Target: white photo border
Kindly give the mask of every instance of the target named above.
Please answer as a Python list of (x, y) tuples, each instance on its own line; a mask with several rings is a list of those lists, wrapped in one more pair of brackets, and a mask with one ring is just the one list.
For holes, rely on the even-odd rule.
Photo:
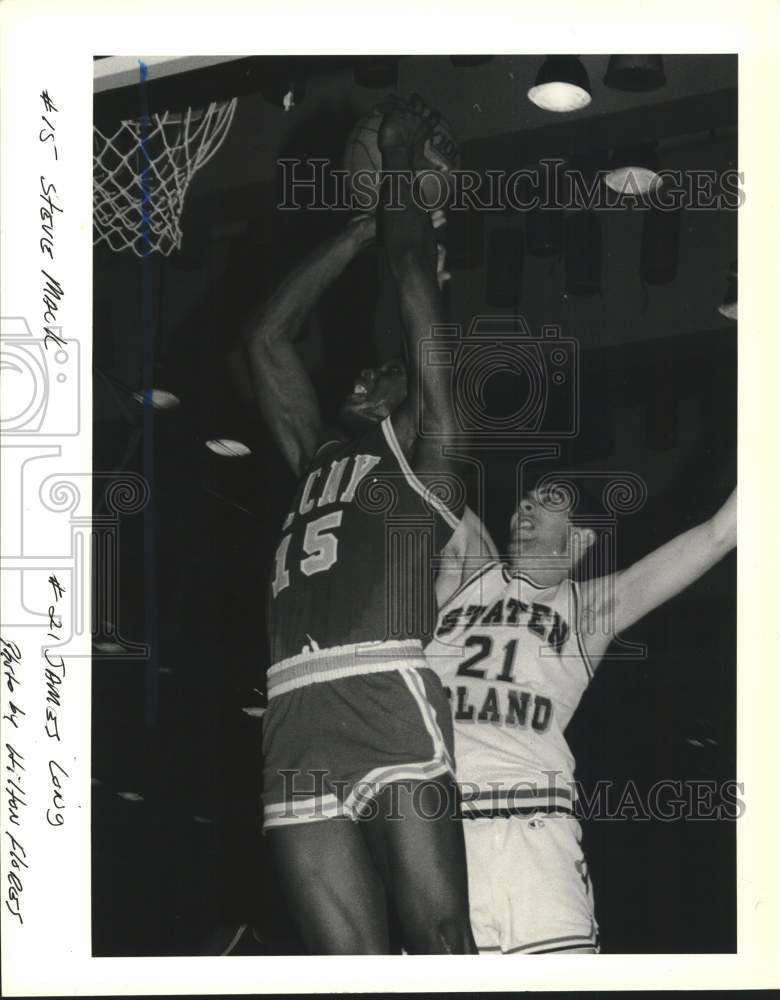
[[(11, 0), (0, 7), (2, 159), (2, 316), (27, 318), (33, 331), (41, 327), (40, 175), (54, 179), (64, 212), (56, 218), (55, 255), (49, 270), (65, 290), (58, 315), (69, 350), (63, 365), (68, 390), (78, 388), (78, 423), (70, 434), (49, 426), (28, 440), (3, 441), (3, 557), (42, 560), (13, 583), (13, 564), (3, 563), (3, 621), (17, 621), (21, 608), (30, 620), (15, 632), (23, 649), (27, 733), (23, 742), (30, 807), (25, 828), (24, 927), (3, 909), (3, 993), (13, 996), (262, 993), (634, 988), (754, 988), (780, 986), (777, 835), (780, 823), (776, 776), (779, 642), (773, 583), (777, 552), (775, 468), (771, 458), (778, 453), (778, 338), (775, 327), (778, 137), (774, 124), (780, 10), (770, 0), (745, 6), (714, 0), (706, 5), (670, 0), (631, 6), (617, 0), (562, 0), (553, 7), (519, 1), (475, 4), (461, 0), (422, 5), (403, 0), (369, 11), (364, 4), (325, 4), (300, 0), (293, 6), (224, 0), (218, 5), (191, 2), (51, 3)], [(68, 585), (75, 562), (71, 526), (50, 517), (58, 496), (46, 508), (38, 492), (23, 493), (22, 477), (39, 455), (51, 474), (84, 478), (88, 506), (91, 462), (92, 140), (93, 54), (282, 54), (366, 52), (611, 52), (638, 48), (648, 51), (739, 53), (740, 164), (747, 198), (738, 218), (740, 241), (738, 659), (738, 773), (747, 807), (738, 827), (738, 951), (736, 955), (571, 956), (318, 958), (92, 958), (90, 954), (90, 629), (67, 638), (67, 682), (57, 760), (68, 775), (66, 821), (58, 828), (45, 817), (52, 800), (51, 743), (37, 722), (46, 696), (40, 665), (52, 592), (48, 577), (55, 572), (69, 601), (77, 598)], [(43, 91), (56, 103), (56, 162), (40, 137)], [(88, 558), (80, 581), (89, 594)], [(4, 899), (9, 854), (3, 846)], [(7, 791), (3, 791), (3, 827), (6, 831)]]

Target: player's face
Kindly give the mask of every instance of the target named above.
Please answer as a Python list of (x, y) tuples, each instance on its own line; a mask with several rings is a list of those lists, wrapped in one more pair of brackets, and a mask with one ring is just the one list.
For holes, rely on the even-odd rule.
[(407, 375), (404, 363), (399, 359), (392, 359), (379, 367), (362, 371), (355, 381), (353, 392), (345, 399), (341, 409), (341, 419), (350, 426), (379, 422), (395, 410), (406, 399), (407, 389)]
[(510, 522), (509, 554), (513, 556), (535, 555), (558, 556), (567, 554), (569, 527), (569, 511), (566, 494), (552, 487), (542, 492), (535, 490), (528, 493), (521, 501)]

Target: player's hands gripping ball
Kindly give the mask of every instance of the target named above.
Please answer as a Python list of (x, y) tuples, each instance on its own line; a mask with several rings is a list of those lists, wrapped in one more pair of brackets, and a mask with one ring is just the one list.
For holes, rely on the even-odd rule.
[(381, 152), (400, 147), (408, 149), (412, 157), (414, 169), (418, 171), (434, 169), (446, 172), (458, 165), (459, 159), (458, 144), (449, 125), (436, 110), (429, 108), (419, 94), (412, 94), (407, 102), (396, 95), (389, 95), (386, 101), (373, 110), (383, 115), (378, 134), (378, 146)]
[(413, 171), (421, 178), (421, 189), (423, 204), (429, 209), (440, 208), (447, 197), (447, 189), (434, 173), (445, 173), (458, 165), (459, 159), (458, 145), (453, 132), (438, 111), (429, 108), (418, 94), (412, 94), (408, 102), (392, 94), (375, 112), (383, 111), (377, 138), (377, 144), (381, 155), (403, 147), (408, 153)]
[[(371, 196), (376, 194), (383, 164), (382, 147), (408, 150), (412, 161), (412, 168), (416, 173), (436, 171), (445, 173), (459, 166), (459, 146), (451, 126), (441, 115), (428, 107), (419, 95), (412, 95), (408, 101), (392, 95), (353, 125), (347, 139), (342, 163), (348, 175), (347, 183), (351, 192), (358, 196), (357, 208), (369, 207)], [(426, 203), (433, 209), (440, 194), (440, 186), (435, 179), (427, 180), (424, 186)]]

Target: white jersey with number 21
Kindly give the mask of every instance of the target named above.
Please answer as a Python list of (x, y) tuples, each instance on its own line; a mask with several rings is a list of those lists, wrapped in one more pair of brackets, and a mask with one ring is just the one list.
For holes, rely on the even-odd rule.
[(551, 587), (538, 586), (528, 575), (515, 574), (501, 562), (489, 562), (469, 578), (440, 609), (434, 638), (425, 650), (429, 665), (437, 672), (451, 699), (455, 730), (455, 753), (458, 779), (462, 787), (464, 812), (486, 815), (539, 808), (572, 811), (574, 798), (574, 759), (563, 734), (593, 674), (579, 635), (580, 599), (576, 584), (569, 578)]

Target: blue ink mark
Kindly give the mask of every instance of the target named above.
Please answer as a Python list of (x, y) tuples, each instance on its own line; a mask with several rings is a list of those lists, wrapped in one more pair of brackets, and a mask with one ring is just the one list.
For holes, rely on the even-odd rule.
[[(147, 256), (152, 252), (151, 237), (151, 158), (149, 153), (148, 138), (151, 121), (149, 115), (146, 110), (139, 119), (140, 141), (140, 151), (142, 167), (140, 172), (142, 199), (141, 207), (142, 223), (141, 235), (143, 256)], [(143, 61), (139, 60), (140, 81), (142, 85), (148, 81), (148, 67)]]
[[(154, 410), (152, 402), (152, 391), (154, 387), (155, 324), (153, 303), (154, 297), (152, 265), (151, 216), (151, 161), (148, 142), (151, 123), (148, 105), (148, 66), (139, 59), (141, 112), (139, 119), (139, 158), (141, 190), (143, 369), (142, 381), (144, 392), (143, 415), (143, 472), (152, 493), (154, 493)], [(157, 726), (159, 705), (158, 621), (156, 584), (157, 568), (157, 520), (154, 505), (150, 503), (144, 511), (144, 630), (150, 653), (145, 672), (145, 724), (149, 728)]]

